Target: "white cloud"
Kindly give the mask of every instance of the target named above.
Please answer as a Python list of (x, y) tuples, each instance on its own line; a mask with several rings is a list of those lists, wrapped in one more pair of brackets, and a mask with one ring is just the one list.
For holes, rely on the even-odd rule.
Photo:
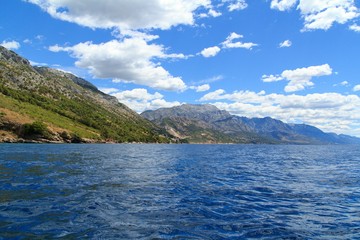
[(209, 16), (214, 17), (218, 17), (222, 15), (221, 13), (216, 11), (217, 10), (211, 9), (210, 9), (208, 13)]
[(350, 26), (349, 29), (355, 31), (356, 32), (360, 32), (360, 26), (356, 24), (354, 24)]
[[(344, 24), (351, 20), (356, 18), (359, 16), (359, 12), (355, 4), (354, 0), (272, 0), (271, 5), (271, 9), (276, 9), (282, 11), (288, 10), (295, 6), (297, 2), (299, 3), (296, 9), (300, 10), (301, 15), (304, 20), (304, 26), (303, 31), (315, 30), (318, 29), (327, 30), (332, 27), (334, 23)], [(352, 28), (352, 30), (357, 29), (355, 24)]]
[(221, 50), (219, 47), (215, 46), (213, 47), (211, 47), (203, 49), (200, 54), (204, 57), (206, 57), (207, 58), (216, 56)]
[(233, 1), (229, 1), (232, 3), (229, 4), (228, 9), (230, 12), (238, 10), (243, 10), (247, 8), (248, 6), (248, 5), (245, 0), (237, 0)]
[[(251, 42), (246, 42), (244, 43), (240, 41), (235, 42), (234, 40), (239, 39), (244, 37), (234, 32), (232, 32), (226, 39), (225, 41), (220, 44), (222, 48), (223, 49), (236, 48), (240, 48), (251, 49), (256, 46), (258, 46), (259, 45)], [(221, 48), (217, 46), (212, 46), (214, 47), (209, 47), (202, 50), (198, 55), (201, 54), (202, 56), (207, 58), (216, 56), (221, 50)]]
[(291, 9), (297, 2), (297, 0), (272, 0), (271, 3), (271, 8), (274, 9), (281, 11), (285, 11)]
[(41, 63), (30, 60), (29, 61), (32, 66), (48, 66), (48, 64), (46, 63)]
[(35, 35), (35, 39), (41, 42), (45, 40), (47, 38), (45, 36), (41, 35), (37, 35), (36, 37)]
[(279, 46), (280, 48), (291, 47), (292, 46), (292, 42), (289, 40), (285, 40), (285, 41), (280, 43)]
[(220, 4), (217, 5), (220, 6), (226, 6), (229, 12), (240, 10), (243, 10), (247, 8), (248, 6), (248, 5), (245, 0), (222, 0)]
[(28, 44), (32, 44), (32, 41), (29, 39), (25, 39), (23, 42), (23, 43)]
[[(218, 100), (224, 99), (228, 98), (223, 95), (224, 93), (225, 95), (225, 90), (221, 89), (219, 89), (213, 92), (208, 93), (201, 98), (200, 101), (207, 101)], [(229, 96), (228, 94), (227, 96)]]
[(239, 42), (234, 42), (234, 40), (243, 38), (243, 36), (238, 34), (234, 32), (232, 32), (222, 44), (222, 47), (225, 48), (240, 48), (251, 49), (256, 46), (258, 46), (259, 45), (251, 42), (245, 42), (245, 43), (238, 41)]
[(277, 75), (263, 75), (262, 77), (262, 81), (265, 82), (274, 82), (283, 80), (285, 79), (281, 76)]
[(170, 107), (181, 105), (181, 103), (176, 101), (172, 102), (168, 102), (164, 99), (162, 94), (156, 92), (153, 94), (149, 93), (146, 89), (139, 88), (137, 89), (128, 90), (124, 91), (120, 91), (116, 89), (110, 89), (110, 94), (116, 97), (119, 101), (119, 102), (123, 103), (135, 111), (139, 113), (148, 110), (152, 110), (165, 107), (167, 108)]
[(360, 91), (360, 85), (356, 85), (353, 89), (353, 91), (356, 91), (354, 92), (359, 91)]
[(286, 70), (280, 75), (289, 81), (289, 83), (285, 88), (286, 93), (287, 92), (292, 92), (302, 90), (306, 87), (308, 86), (312, 86), (314, 85), (311, 81), (313, 77), (317, 77), (330, 75), (332, 74), (332, 70), (330, 66), (327, 64), (323, 64), (325, 65), (306, 67), (308, 68), (300, 68), (293, 70)]
[(157, 92), (156, 92), (153, 94), (148, 93), (147, 89), (139, 88), (137, 89), (123, 91), (113, 92), (113, 95), (117, 97), (119, 100), (120, 101), (136, 100), (141, 101), (150, 101), (155, 99), (159, 99), (163, 98), (163, 95)]
[(15, 50), (19, 49), (21, 45), (20, 44), (19, 42), (15, 41), (3, 41), (0, 45), (6, 48), (11, 50)]
[(144, 40), (148, 42), (159, 38), (159, 36), (158, 35), (154, 35), (147, 33), (142, 32), (135, 30), (124, 30), (120, 31), (119, 29), (116, 29), (112, 31), (112, 35), (116, 38), (121, 39), (128, 37), (135, 38), (139, 38)]
[[(360, 97), (356, 95), (344, 95), (337, 93), (309, 94), (304, 96), (298, 95), (267, 94), (263, 91), (257, 93), (250, 91), (238, 91), (228, 94), (222, 88), (203, 96), (200, 101), (209, 102), (220, 108), (228, 111), (235, 115), (251, 117), (265, 117), (269, 116), (290, 123), (304, 123), (316, 126), (325, 131), (360, 135), (360, 112), (357, 110), (360, 109)], [(353, 132), (355, 128), (359, 132)]]
[(140, 85), (148, 86), (153, 88), (174, 91), (182, 91), (186, 89), (186, 85), (180, 77), (174, 77), (157, 62), (155, 62), (156, 59), (179, 58), (185, 58), (184, 54), (166, 54), (163, 46), (154, 44), (150, 44), (141, 38), (126, 38), (121, 41), (114, 40), (99, 44), (94, 44), (91, 42), (80, 43), (71, 47), (63, 47), (56, 45), (50, 47), (49, 50), (56, 52), (63, 51), (69, 52), (73, 57), (77, 59), (76, 64), (77, 67), (89, 69), (91, 73), (98, 78), (111, 78), (115, 82), (119, 82), (132, 83)]
[(283, 71), (281, 75), (263, 75), (261, 79), (265, 82), (271, 82), (285, 80), (289, 81), (288, 85), (283, 89), (287, 92), (293, 92), (303, 90), (307, 87), (311, 87), (315, 84), (311, 81), (313, 77), (327, 76), (332, 74), (332, 68), (327, 64), (317, 66), (312, 66), (305, 68), (300, 68), (293, 70), (287, 70)]
[(354, 4), (354, 0), (301, 0), (298, 8), (301, 12), (304, 18), (305, 22), (304, 30), (322, 29), (325, 30), (329, 29), (334, 23), (338, 23), (343, 24), (352, 19), (356, 18), (358, 15), (358, 11)]
[(92, 28), (118, 28), (122, 30), (130, 29), (134, 30), (145, 29), (168, 29), (179, 24), (194, 25), (194, 12), (201, 7), (208, 8), (211, 4), (211, 0), (168, 0), (164, 1), (152, 0), (142, 1), (144, 0), (133, 0), (129, 1), (119, 0), (90, 0), (82, 1), (60, 0), (26, 0), (29, 2), (37, 5), (53, 17), (66, 21), (76, 23), (80, 25)]
[(120, 91), (116, 88), (100, 88), (98, 89), (104, 93), (109, 94), (115, 93)]
[(197, 17), (202, 18), (215, 17), (213, 18), (218, 17), (222, 15), (222, 13), (212, 8), (210, 8), (207, 13), (203, 13), (205, 12), (199, 14)]
[(333, 84), (334, 87), (341, 86), (349, 86), (349, 82), (348, 81), (344, 81), (342, 82), (337, 84)]
[(192, 86), (189, 88), (197, 91), (195, 92), (204, 92), (209, 90), (210, 89), (210, 85), (208, 84), (202, 84), (204, 85), (196, 86)]
[(50, 46), (49, 49), (50, 51), (55, 52), (66, 51), (70, 51), (71, 49), (71, 47), (62, 47), (58, 45), (52, 45), (54, 46)]
[(203, 84), (205, 85), (201, 85), (197, 87), (196, 91), (198, 92), (202, 92), (210, 90), (210, 85), (208, 84)]
[(210, 83), (223, 80), (224, 78), (224, 76), (220, 75), (216, 75), (218, 76), (214, 76), (208, 79), (203, 80), (202, 82)]
[(206, 84), (207, 84), (223, 80), (224, 78), (225, 77), (221, 75), (217, 75), (206, 79), (201, 80), (191, 84), (195, 85)]

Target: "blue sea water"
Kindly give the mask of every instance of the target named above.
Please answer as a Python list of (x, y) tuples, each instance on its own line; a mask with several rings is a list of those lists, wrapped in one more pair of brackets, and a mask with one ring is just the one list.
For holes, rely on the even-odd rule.
[(0, 239), (360, 239), (360, 146), (228, 145), (47, 145), (1, 144), (0, 149)]

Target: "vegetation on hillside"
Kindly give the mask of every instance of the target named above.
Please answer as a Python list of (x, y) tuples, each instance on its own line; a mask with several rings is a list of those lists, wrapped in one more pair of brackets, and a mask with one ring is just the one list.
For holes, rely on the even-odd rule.
[[(13, 52), (0, 47), (0, 131), (6, 131), (20, 138), (38, 140), (46, 139), (50, 141), (71, 142), (81, 142), (85, 141), (96, 142), (170, 142), (166, 132), (162, 130), (149, 121), (144, 119), (112, 97), (101, 92), (89, 83), (73, 75), (49, 68), (32, 68), (27, 61)], [(11, 117), (17, 115), (16, 119)]]
[[(51, 90), (46, 91), (54, 97), (52, 99), (27, 90), (18, 90), (7, 87), (0, 81), (0, 107), (12, 110), (28, 116), (39, 126), (40, 121), (64, 130), (59, 133), (68, 131), (79, 139), (91, 139), (94, 141), (133, 142), (167, 142), (166, 138), (159, 135), (155, 130), (151, 130), (150, 124), (145, 121), (134, 122), (128, 119), (122, 118), (100, 106), (96, 106), (82, 99), (70, 99), (58, 93), (51, 92)], [(28, 125), (25, 124), (23, 128), (25, 130), (18, 135), (22, 137), (39, 136), (44, 137), (51, 140), (50, 133), (43, 131), (39, 131), (37, 135), (30, 132), (36, 130), (36, 126)], [(3, 112), (1, 116), (6, 117)]]

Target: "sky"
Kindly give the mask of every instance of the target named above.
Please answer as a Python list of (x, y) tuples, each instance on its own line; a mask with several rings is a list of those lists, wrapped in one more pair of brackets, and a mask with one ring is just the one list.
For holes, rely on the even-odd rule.
[(271, 117), (289, 123), (304, 123), (318, 127), (324, 131), (360, 136), (360, 2), (352, 0), (122, 0), (85, 0), (81, 1), (63, 0), (2, 0), (1, 4), (0, 25), (0, 44), (30, 60), (32, 65), (51, 67), (70, 72), (91, 82), (104, 92), (114, 96), (137, 112), (185, 104), (212, 104), (235, 115), (250, 117)]

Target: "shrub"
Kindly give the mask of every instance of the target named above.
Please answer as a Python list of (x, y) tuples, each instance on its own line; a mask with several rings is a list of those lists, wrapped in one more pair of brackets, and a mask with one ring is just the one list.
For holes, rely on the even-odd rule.
[(34, 121), (36, 122), (23, 124), (22, 128), (23, 130), (23, 136), (25, 137), (36, 136), (49, 137), (50, 135), (49, 131), (46, 125), (46, 124), (43, 123), (38, 121)]
[(83, 141), (83, 139), (76, 133), (72, 133), (71, 136), (71, 143), (82, 143)]
[(60, 133), (60, 137), (64, 139), (65, 140), (70, 140), (71, 138), (71, 136), (67, 133), (69, 132), (64, 131)]

